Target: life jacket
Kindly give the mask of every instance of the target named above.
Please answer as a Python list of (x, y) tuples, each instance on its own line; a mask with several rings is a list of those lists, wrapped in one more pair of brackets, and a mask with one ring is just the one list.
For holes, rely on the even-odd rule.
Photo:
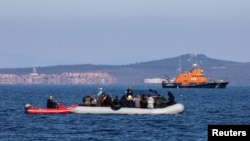
[(148, 103), (147, 107), (151, 109), (155, 108), (154, 107), (154, 101), (153, 97), (149, 96), (151, 97), (148, 97), (148, 99), (147, 103)]

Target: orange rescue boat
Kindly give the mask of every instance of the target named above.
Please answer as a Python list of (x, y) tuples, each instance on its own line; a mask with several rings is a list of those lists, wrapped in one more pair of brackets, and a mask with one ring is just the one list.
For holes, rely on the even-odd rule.
[(226, 87), (229, 83), (228, 81), (222, 80), (215, 80), (207, 79), (204, 75), (204, 73), (202, 69), (201, 70), (197, 64), (193, 64), (191, 71), (185, 71), (176, 76), (176, 78), (175, 79), (171, 79), (167, 78), (162, 81), (162, 87), (165, 88), (226, 88)]

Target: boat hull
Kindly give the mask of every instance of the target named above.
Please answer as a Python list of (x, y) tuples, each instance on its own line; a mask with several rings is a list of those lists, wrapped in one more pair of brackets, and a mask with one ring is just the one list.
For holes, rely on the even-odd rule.
[(70, 111), (73, 113), (82, 114), (155, 114), (178, 114), (183, 112), (184, 110), (184, 106), (180, 103), (176, 103), (176, 104), (163, 108), (146, 109), (138, 108), (133, 108), (121, 107), (120, 109), (114, 110), (109, 107), (100, 107), (82, 106), (78, 106)]
[(78, 105), (72, 105), (67, 107), (51, 108), (45, 108), (31, 107), (25, 108), (25, 113), (32, 114), (65, 114), (70, 113), (71, 110), (77, 106)]
[(226, 86), (230, 83), (228, 82), (219, 82), (218, 84), (217, 82), (216, 88), (226, 88)]
[(226, 88), (226, 86), (227, 86), (229, 82), (213, 82), (201, 83), (197, 83), (186, 85), (182, 85), (178, 83), (162, 82), (162, 88)]

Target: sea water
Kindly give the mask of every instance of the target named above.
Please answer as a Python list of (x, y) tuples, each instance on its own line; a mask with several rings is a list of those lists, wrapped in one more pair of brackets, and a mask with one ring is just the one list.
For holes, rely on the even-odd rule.
[(112, 95), (112, 97), (123, 95), (128, 86), (124, 85), (108, 85), (104, 86), (96, 85), (0, 85), (0, 136), (0, 140), (17, 141), (38, 141), (42, 140), (51, 141), (59, 140), (68, 141), (118, 141), (161, 141), (165, 140), (170, 141), (203, 141), (207, 140), (207, 129), (209, 124), (250, 125), (250, 86), (232, 85), (229, 84), (227, 88), (223, 89), (173, 89), (161, 88), (160, 84), (136, 85), (131, 87), (135, 90), (145, 90), (152, 89), (156, 90), (167, 98), (167, 92), (170, 91), (174, 94), (176, 101), (182, 103), (185, 108), (184, 112), (180, 114), (174, 115), (109, 115), (74, 114), (32, 115), (24, 113), (24, 104), (29, 103), (36, 107), (45, 107), (48, 96), (52, 95), (56, 101), (60, 101), (66, 106), (73, 104), (80, 104), (84, 95), (93, 95), (98, 93), (97, 87), (102, 87), (105, 93)]

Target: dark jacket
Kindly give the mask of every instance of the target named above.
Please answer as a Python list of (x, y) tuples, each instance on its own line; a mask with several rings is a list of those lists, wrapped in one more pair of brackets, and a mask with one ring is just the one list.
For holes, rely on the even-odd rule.
[(127, 98), (130, 94), (133, 98), (133, 90), (129, 88), (128, 88), (126, 92), (126, 96)]
[(121, 106), (120, 101), (118, 97), (117, 97), (112, 101), (111, 108), (113, 109), (117, 109), (121, 108)]
[(103, 102), (103, 106), (107, 107), (110, 106), (111, 106), (112, 101), (112, 97), (109, 95), (107, 95), (105, 100)]
[(47, 108), (56, 108), (57, 107), (57, 103), (50, 99), (48, 99), (47, 102)]
[(175, 104), (175, 99), (174, 95), (170, 92), (168, 92), (168, 105), (172, 105)]
[(147, 96), (146, 95), (142, 95), (140, 102), (141, 109), (142, 108), (147, 108), (148, 104), (147, 100)]

